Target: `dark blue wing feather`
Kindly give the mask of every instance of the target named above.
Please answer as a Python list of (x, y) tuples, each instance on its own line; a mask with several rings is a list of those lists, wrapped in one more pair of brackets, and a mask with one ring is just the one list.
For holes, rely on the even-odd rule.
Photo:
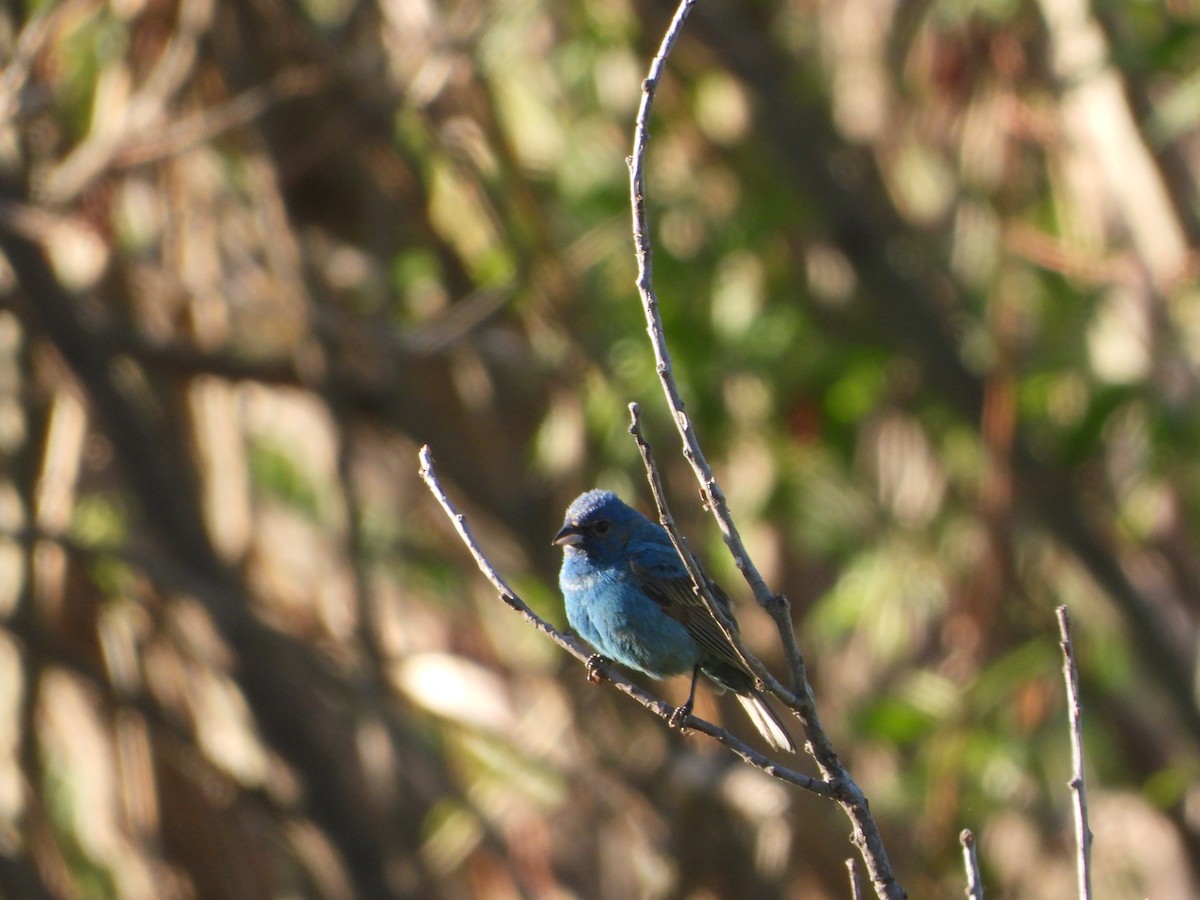
[[(695, 593), (692, 581), (671, 545), (669, 558), (658, 552), (630, 554), (630, 567), (640, 588), (669, 616), (682, 624), (691, 636), (712, 658), (712, 662), (725, 664), (748, 676), (734, 649), (700, 597)], [(720, 605), (736, 629), (736, 622), (733, 618), (729, 598), (711, 579), (707, 583), (716, 603)]]

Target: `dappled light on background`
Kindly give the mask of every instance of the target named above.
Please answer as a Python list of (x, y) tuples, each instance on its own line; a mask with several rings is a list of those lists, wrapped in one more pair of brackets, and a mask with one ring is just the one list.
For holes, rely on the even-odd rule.
[(407, 657), (396, 666), (393, 677), (402, 690), (415, 702), (432, 712), (475, 729), (504, 734), (512, 728), (514, 716), (503, 682), (489, 671), (467, 660), (444, 654), (427, 653)]
[[(641, 0), (377, 0), (103, 2), (10, 3), (0, 25), (0, 895), (84, 897), (848, 897), (846, 823), (834, 804), (748, 768), (704, 735), (674, 732), (528, 625), (482, 579), (417, 474), (417, 447), (433, 448), (446, 486), (493, 563), (539, 617), (566, 628), (551, 542), (570, 498), (599, 485), (652, 512), (626, 405), (639, 402), (680, 529), (734, 600), (745, 643), (781, 679), (786, 655), (701, 502), (663, 401), (637, 295), (626, 162), (643, 79), (670, 7)], [(1081, 672), (1097, 895), (1122, 900), (1198, 893), (1200, 423), (1196, 91), (1200, 22), (1195, 5), (829, 0), (769, 6), (706, 0), (693, 13), (660, 82), (647, 144), (645, 197), (663, 325), (687, 411), (768, 589), (788, 595), (824, 723), (869, 800), (910, 897), (961, 896), (960, 830), (974, 830), (988, 896), (1056, 899), (1072, 894), (1065, 705), (1052, 610), (1070, 606)], [(701, 687), (696, 714), (760, 747), (732, 700)], [(687, 678), (636, 683), (672, 705), (687, 698)]]

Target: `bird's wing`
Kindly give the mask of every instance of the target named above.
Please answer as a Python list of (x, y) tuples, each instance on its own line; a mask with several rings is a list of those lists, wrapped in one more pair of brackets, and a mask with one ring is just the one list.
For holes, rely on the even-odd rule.
[[(694, 640), (718, 660), (729, 664), (740, 670), (745, 670), (736, 652), (699, 596), (695, 593), (692, 582), (677, 557), (665, 563), (653, 558), (640, 557), (635, 554), (630, 558), (630, 567), (640, 588), (669, 616), (682, 624)], [(721, 606), (736, 630), (737, 626), (731, 611), (730, 599), (718, 585), (709, 580), (708, 585), (715, 601)]]

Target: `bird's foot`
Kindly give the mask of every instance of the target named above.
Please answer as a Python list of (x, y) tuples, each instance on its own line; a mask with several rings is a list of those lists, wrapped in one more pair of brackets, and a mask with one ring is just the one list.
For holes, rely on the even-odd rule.
[(682, 706), (675, 708), (668, 720), (669, 727), (677, 729), (686, 734), (689, 730), (685, 728), (685, 723), (692, 713), (692, 707), (691, 703), (687, 703)]
[(606, 678), (601, 668), (610, 661), (600, 654), (593, 654), (587, 660), (585, 664), (588, 683), (597, 684)]

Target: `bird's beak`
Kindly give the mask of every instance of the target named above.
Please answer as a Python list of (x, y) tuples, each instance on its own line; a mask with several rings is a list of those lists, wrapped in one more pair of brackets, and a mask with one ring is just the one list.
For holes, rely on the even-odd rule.
[(556, 534), (552, 542), (552, 546), (573, 546), (583, 541), (583, 535), (576, 525), (567, 524)]

